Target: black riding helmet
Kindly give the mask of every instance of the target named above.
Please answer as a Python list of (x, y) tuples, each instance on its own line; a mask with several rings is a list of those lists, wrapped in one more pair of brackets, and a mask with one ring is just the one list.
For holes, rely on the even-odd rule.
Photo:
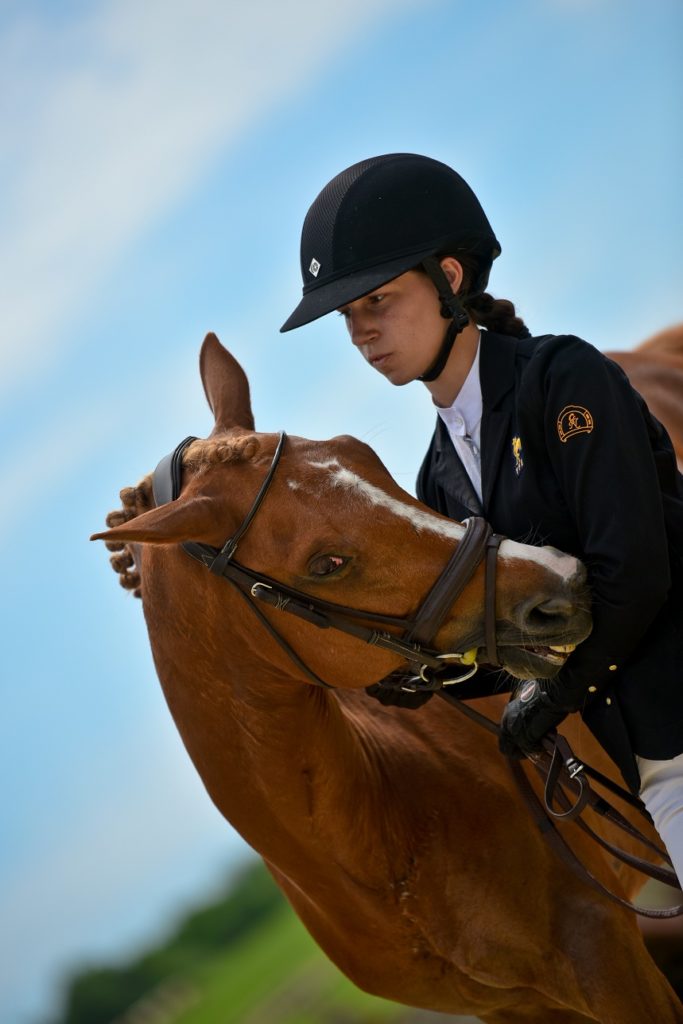
[(469, 322), (436, 257), (461, 251), (475, 256), (480, 271), (470, 290), (471, 295), (484, 291), (492, 262), (502, 251), (478, 200), (465, 181), (447, 165), (427, 157), (413, 154), (388, 154), (356, 163), (332, 179), (312, 204), (304, 222), (301, 243), (302, 300), (280, 330), (285, 332), (310, 322), (373, 291), (390, 280), (420, 265), (427, 271), (438, 291), (444, 317), (451, 320), (440, 354), (421, 379), (432, 380), (442, 371), (456, 335)]

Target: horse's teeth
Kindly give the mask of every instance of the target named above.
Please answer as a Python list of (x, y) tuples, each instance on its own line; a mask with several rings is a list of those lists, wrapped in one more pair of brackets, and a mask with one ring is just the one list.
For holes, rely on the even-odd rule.
[(549, 645), (549, 649), (556, 652), (563, 653), (569, 653), (573, 652), (576, 648), (576, 644), (569, 644), (567, 645), (556, 645), (558, 646)]

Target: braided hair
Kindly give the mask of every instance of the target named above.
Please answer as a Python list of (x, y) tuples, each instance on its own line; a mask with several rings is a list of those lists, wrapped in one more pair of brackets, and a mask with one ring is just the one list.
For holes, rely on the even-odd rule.
[(531, 333), (521, 317), (517, 315), (514, 304), (509, 300), (495, 298), (487, 292), (478, 291), (470, 294), (472, 283), (480, 276), (481, 268), (478, 259), (473, 253), (461, 251), (440, 254), (439, 259), (449, 256), (458, 261), (463, 269), (463, 279), (459, 294), (463, 306), (473, 322), (484, 328), (506, 335), (518, 338), (530, 337)]

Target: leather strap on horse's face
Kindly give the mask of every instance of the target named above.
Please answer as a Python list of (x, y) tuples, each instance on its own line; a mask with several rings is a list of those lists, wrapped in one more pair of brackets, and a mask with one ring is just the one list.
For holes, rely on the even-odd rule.
[(494, 667), (498, 665), (495, 624), (495, 585), (497, 554), (502, 537), (493, 533), (491, 527), (483, 518), (473, 517), (465, 521), (465, 532), (450, 560), (419, 608), (413, 627), (406, 638), (421, 643), (430, 642), (437, 633), (452, 606), (459, 597), (480, 563), (485, 559), (485, 632), (486, 662)]
[(154, 471), (152, 483), (153, 497), (157, 507), (176, 499), (180, 494), (182, 483), (182, 458), (185, 451), (193, 441), (198, 439), (194, 436), (188, 436), (168, 455), (161, 460)]
[[(448, 662), (462, 658), (462, 654), (454, 652), (442, 654), (428, 647), (480, 562), (485, 558), (487, 586), (485, 631), (487, 662), (497, 664), (495, 637), (495, 591), (495, 566), (497, 549), (501, 539), (492, 533), (489, 524), (477, 516), (466, 521), (464, 534), (451, 558), (423, 602), (413, 620), (355, 609), (319, 599), (285, 585), (236, 562), (234, 557), (239, 543), (253, 521), (274, 477), (286, 441), (286, 433), (282, 432), (268, 472), (247, 515), (238, 529), (219, 549), (193, 540), (181, 544), (186, 553), (235, 586), (257, 614), (264, 625), (298, 667), (303, 669), (312, 681), (327, 687), (331, 686), (311, 671), (256, 607), (252, 599), (258, 599), (280, 610), (286, 610), (321, 628), (334, 628), (395, 654), (417, 668), (418, 675), (412, 683), (431, 689), (443, 684)], [(157, 504), (177, 499), (182, 483), (182, 455), (194, 438), (189, 436), (168, 456), (161, 460), (153, 476), (153, 493)], [(377, 624), (395, 626), (405, 631), (401, 638), (376, 628)], [(468, 678), (476, 669), (476, 662), (461, 679)], [(374, 626), (362, 625), (364, 619)]]

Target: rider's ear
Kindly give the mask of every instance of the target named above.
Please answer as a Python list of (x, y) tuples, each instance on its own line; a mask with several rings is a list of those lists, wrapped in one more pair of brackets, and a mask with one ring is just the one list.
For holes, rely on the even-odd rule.
[(454, 293), (458, 292), (462, 283), (464, 273), (463, 268), (459, 261), (450, 255), (440, 260), (440, 265), (450, 284)]

